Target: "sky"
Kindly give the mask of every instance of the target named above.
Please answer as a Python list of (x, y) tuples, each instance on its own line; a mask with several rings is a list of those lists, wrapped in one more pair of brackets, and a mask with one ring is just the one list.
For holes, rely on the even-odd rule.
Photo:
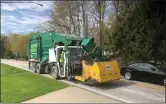
[[(1, 34), (19, 33), (28, 33), (34, 31), (35, 31), (36, 26), (40, 26), (39, 25), (44, 23), (50, 19), (49, 13), (51, 12), (52, 6), (52, 2), (54, 1), (33, 1), (34, 3), (1, 3)], [(42, 6), (35, 4), (35, 3), (39, 3), (43, 5), (44, 6)]]
[[(26, 3), (29, 1), (24, 2), (20, 3), (1, 3), (1, 34), (19, 33), (26, 33), (24, 34), (34, 31), (38, 30), (37, 29), (36, 27), (41, 25), (47, 22), (50, 19), (49, 12), (50, 14), (53, 7), (53, 1), (33, 1), (34, 3)], [(105, 19), (107, 20), (110, 14), (110, 10), (111, 6), (110, 5), (106, 11), (106, 15)], [(36, 3), (38, 3), (44, 5), (42, 6), (35, 4)], [(15, 1), (10, 1), (13, 2)]]

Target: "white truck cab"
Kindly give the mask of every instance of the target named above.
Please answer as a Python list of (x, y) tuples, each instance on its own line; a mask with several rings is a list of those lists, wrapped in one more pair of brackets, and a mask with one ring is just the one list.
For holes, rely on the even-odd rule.
[[(68, 70), (67, 64), (68, 62), (67, 53), (67, 49), (66, 51), (65, 49), (65, 46), (56, 46), (56, 48), (50, 48), (49, 51), (49, 63), (56, 63), (58, 68), (58, 72), (60, 77), (65, 77), (66, 75), (66, 70)], [(82, 49), (82, 47), (78, 46), (68, 46), (68, 50), (72, 51), (71, 52), (70, 57), (75, 57), (79, 54), (82, 53), (80, 49)], [(61, 49), (65, 50), (65, 54), (64, 55), (64, 66), (62, 70), (60, 67), (60, 63), (58, 59), (58, 58), (60, 54), (59, 52), (58, 54), (59, 50), (60, 49)]]

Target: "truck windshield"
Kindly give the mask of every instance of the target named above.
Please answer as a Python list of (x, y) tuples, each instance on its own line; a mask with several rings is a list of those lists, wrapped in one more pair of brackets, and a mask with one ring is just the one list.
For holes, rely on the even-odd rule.
[(83, 53), (83, 49), (81, 48), (68, 48), (70, 52), (70, 59), (71, 63), (75, 64), (73, 63), (80, 61), (79, 57), (77, 57)]
[(68, 48), (70, 51), (70, 55), (73, 56), (77, 56), (82, 54), (83, 53), (83, 49), (81, 48)]

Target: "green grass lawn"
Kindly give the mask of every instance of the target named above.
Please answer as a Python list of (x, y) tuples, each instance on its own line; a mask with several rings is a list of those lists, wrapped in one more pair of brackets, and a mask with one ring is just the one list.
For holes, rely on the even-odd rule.
[(56, 81), (52, 79), (47, 78), (24, 70), (14, 67), (5, 64), (1, 64), (1, 102), (4, 103), (20, 102), (36, 97), (50, 92), (64, 88), (68, 86), (68, 85), (61, 82)]

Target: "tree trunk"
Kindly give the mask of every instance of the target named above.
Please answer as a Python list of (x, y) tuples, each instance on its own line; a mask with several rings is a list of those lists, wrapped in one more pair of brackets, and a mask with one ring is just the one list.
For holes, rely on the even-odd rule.
[(70, 17), (71, 22), (73, 26), (73, 31), (75, 35), (76, 33), (75, 25), (74, 21), (71, 8), (70, 1), (68, 1), (68, 5)]
[(88, 18), (86, 13), (85, 10), (86, 3), (85, 2), (87, 1), (82, 1), (82, 6), (81, 4), (82, 9), (83, 21), (83, 38), (87, 38), (88, 36)]

